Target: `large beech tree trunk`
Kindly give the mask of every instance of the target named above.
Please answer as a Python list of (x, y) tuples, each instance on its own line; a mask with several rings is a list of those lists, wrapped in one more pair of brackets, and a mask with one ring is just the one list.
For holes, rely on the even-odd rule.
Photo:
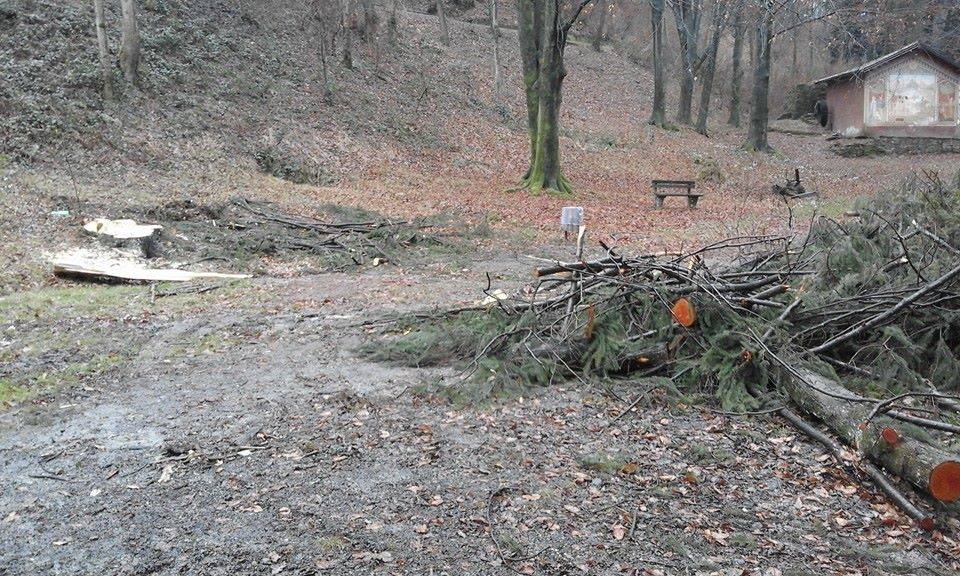
[(103, 97), (106, 102), (112, 102), (114, 99), (113, 78), (109, 48), (106, 34), (104, 8), (103, 0), (94, 0), (95, 26), (98, 48), (99, 61), (101, 69), (101, 73), (103, 88)]
[(747, 142), (747, 148), (757, 151), (767, 152), (771, 150), (768, 141), (769, 102), (769, 90), (771, 66), (771, 55), (773, 39), (772, 30), (774, 9), (772, 0), (765, 0), (762, 13), (755, 34), (755, 46), (752, 102)]
[(665, 90), (664, 81), (663, 26), (664, 0), (649, 0), (651, 8), (653, 68), (654, 83), (652, 111), (649, 123), (663, 128), (666, 124)]
[(786, 379), (784, 386), (791, 400), (804, 411), (818, 418), (845, 443), (887, 470), (941, 501), (952, 502), (960, 499), (960, 456), (908, 436), (900, 423), (885, 416), (878, 416), (867, 422), (874, 404), (855, 395), (837, 382), (809, 370), (798, 370), (803, 379), (794, 377)]
[(563, 194), (572, 193), (572, 187), (561, 172), (559, 142), (559, 115), (562, 85), (565, 77), (564, 54), (569, 26), (572, 21), (564, 23), (560, 11), (562, 0), (518, 0), (519, 32), (523, 77), (526, 96), (528, 129), (530, 141), (530, 165), (520, 187), (535, 193), (545, 190)]
[(139, 67), (141, 55), (140, 36), (137, 23), (136, 8), (133, 0), (121, 0), (122, 22), (121, 28), (122, 36), (120, 54), (120, 64), (126, 81), (137, 86), (139, 79)]

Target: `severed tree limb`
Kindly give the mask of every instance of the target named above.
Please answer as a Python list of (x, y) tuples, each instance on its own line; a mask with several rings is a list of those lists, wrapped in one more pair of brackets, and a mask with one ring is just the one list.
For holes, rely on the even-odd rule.
[[(791, 400), (804, 411), (818, 418), (848, 445), (924, 492), (943, 502), (952, 502), (960, 499), (960, 457), (943, 449), (897, 433), (896, 422), (884, 417), (870, 418), (873, 403), (857, 396), (835, 381), (808, 369), (797, 369), (796, 376), (784, 379), (784, 386)], [(894, 434), (885, 433), (892, 429)]]
[(952, 433), (956, 434), (960, 434), (960, 426), (936, 420), (915, 416), (911, 414), (899, 411), (891, 410), (886, 413), (892, 418), (917, 425), (923, 427)]
[[(861, 468), (873, 482), (905, 513), (914, 520), (923, 529), (929, 531), (933, 530), (935, 526), (933, 517), (915, 506), (901, 491), (896, 488), (890, 480), (881, 470), (871, 463), (864, 461)], [(839, 464), (849, 469), (854, 468), (849, 466), (844, 458), (841, 446), (832, 438), (815, 428), (798, 414), (787, 408), (781, 408), (777, 413), (798, 429), (827, 448)]]
[(922, 297), (954, 279), (960, 272), (960, 265), (957, 265), (935, 280), (931, 281), (902, 300), (894, 306), (858, 324), (854, 327), (810, 349), (811, 352), (818, 353), (831, 349), (837, 345), (847, 341), (893, 317)]

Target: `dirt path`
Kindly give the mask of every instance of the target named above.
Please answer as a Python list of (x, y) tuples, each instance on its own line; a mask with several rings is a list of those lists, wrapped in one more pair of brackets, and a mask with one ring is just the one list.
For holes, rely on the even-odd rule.
[(818, 450), (770, 419), (732, 419), (660, 402), (609, 425), (621, 407), (639, 391), (615, 384), (607, 388), (572, 384), (466, 409), (428, 392), (431, 384), (456, 381), (452, 370), (399, 368), (367, 363), (352, 351), (368, 336), (355, 322), (386, 311), (473, 300), (487, 269), (515, 283), (528, 266), (506, 255), (466, 270), (403, 272), (389, 267), (361, 274), (332, 274), (253, 282), (244, 289), (254, 294), (227, 306), (213, 295), (186, 313), (129, 318), (121, 330), (138, 343), (136, 355), (94, 386), (86, 381), (38, 405), (26, 404), (0, 416), (0, 575), (53, 574), (669, 574), (948, 573), (953, 535), (924, 537), (874, 493), (863, 490)]

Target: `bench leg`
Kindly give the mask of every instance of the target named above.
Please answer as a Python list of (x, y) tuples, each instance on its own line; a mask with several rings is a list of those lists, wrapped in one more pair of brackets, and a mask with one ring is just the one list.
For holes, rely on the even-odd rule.
[(691, 209), (695, 209), (697, 206), (697, 202), (698, 204), (699, 197), (695, 196), (688, 196), (688, 207)]
[(662, 208), (664, 200), (664, 197), (655, 195), (655, 208)]

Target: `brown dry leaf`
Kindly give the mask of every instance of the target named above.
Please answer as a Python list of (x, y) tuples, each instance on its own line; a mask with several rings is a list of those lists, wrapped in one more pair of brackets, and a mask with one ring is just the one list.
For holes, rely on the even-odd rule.
[(436, 494), (429, 499), (428, 504), (431, 506), (438, 506), (443, 503), (443, 499), (440, 495)]
[(858, 489), (856, 486), (850, 485), (841, 485), (836, 488), (840, 493), (846, 496), (851, 496), (857, 493)]
[(612, 531), (614, 539), (618, 541), (623, 540), (626, 533), (626, 529), (623, 525), (619, 524), (612, 525)]
[(705, 539), (714, 544), (725, 547), (729, 545), (727, 540), (731, 534), (719, 531), (703, 530)]

